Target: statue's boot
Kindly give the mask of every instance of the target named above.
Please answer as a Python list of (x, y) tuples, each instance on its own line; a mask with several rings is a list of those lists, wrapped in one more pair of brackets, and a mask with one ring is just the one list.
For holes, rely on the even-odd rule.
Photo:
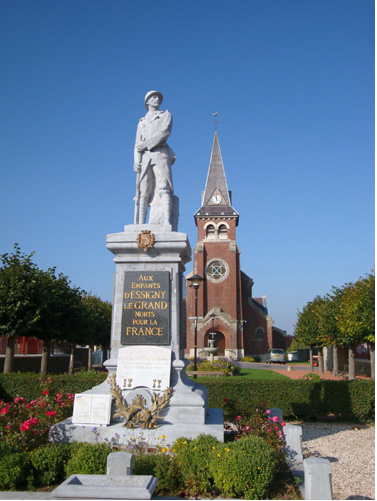
[(164, 224), (171, 224), (172, 201), (172, 199), (171, 192), (165, 191), (161, 193), (162, 209), (162, 213), (161, 222)]
[(148, 204), (146, 200), (141, 198), (140, 197), (139, 204), (139, 217), (138, 224), (145, 224), (148, 208)]

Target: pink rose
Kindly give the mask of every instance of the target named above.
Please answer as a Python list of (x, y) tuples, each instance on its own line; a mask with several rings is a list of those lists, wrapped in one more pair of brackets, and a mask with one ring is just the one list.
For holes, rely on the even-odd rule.
[(265, 411), (267, 413), (265, 414), (270, 414), (271, 412), (269, 409)]

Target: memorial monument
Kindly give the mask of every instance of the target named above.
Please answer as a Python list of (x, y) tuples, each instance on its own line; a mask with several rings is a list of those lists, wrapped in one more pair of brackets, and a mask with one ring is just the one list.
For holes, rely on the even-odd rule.
[[(172, 129), (172, 117), (169, 111), (159, 111), (163, 97), (160, 92), (151, 91), (146, 94), (144, 102), (148, 113), (138, 123), (134, 153), (134, 170), (137, 174), (134, 224), (125, 225), (123, 232), (107, 235), (106, 246), (113, 253), (115, 265), (111, 342), (111, 358), (103, 363), (110, 374), (105, 382), (76, 397), (73, 418), (56, 425), (50, 430), (53, 441), (73, 441), (123, 443), (141, 438), (150, 445), (158, 444), (164, 435), (167, 444), (172, 445), (178, 437), (194, 438), (200, 434), (210, 434), (223, 441), (223, 415), (221, 409), (209, 409), (207, 389), (186, 376), (182, 340), (182, 295), (185, 264), (191, 260), (191, 248), (186, 234), (178, 232), (178, 199), (174, 194), (171, 168), (177, 157), (167, 143)], [(112, 407), (109, 422), (105, 423), (110, 403)], [(90, 399), (90, 411), (82, 403)]]

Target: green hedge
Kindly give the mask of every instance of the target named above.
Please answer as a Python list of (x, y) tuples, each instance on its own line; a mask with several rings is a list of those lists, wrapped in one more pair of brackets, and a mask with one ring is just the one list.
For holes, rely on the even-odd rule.
[(44, 375), (33, 373), (21, 373), (21, 372), (5, 374), (0, 374), (0, 400), (7, 402), (11, 402), (18, 396), (23, 397), (26, 401), (30, 401), (41, 396), (44, 389), (48, 388), (51, 394), (61, 393), (65, 394), (70, 393), (74, 394), (83, 392), (103, 382), (107, 378), (107, 373), (91, 371), (89, 372), (83, 372), (72, 375), (65, 374), (49, 375)]
[(237, 415), (248, 416), (253, 414), (257, 408), (265, 403), (268, 407), (281, 408), (285, 419), (322, 420), (330, 414), (335, 414), (337, 418), (353, 421), (368, 422), (374, 421), (375, 413), (375, 390), (374, 381), (338, 381), (324, 380), (317, 382), (302, 380), (243, 380), (236, 378), (213, 380), (209, 378), (200, 380), (209, 390), (209, 406), (215, 408), (223, 408), (227, 419), (233, 420)]
[[(249, 416), (253, 414), (257, 408), (266, 403), (268, 407), (275, 407), (283, 409), (284, 419), (318, 420), (325, 418), (330, 414), (334, 414), (339, 418), (352, 421), (369, 422), (375, 421), (375, 388), (373, 380), (341, 381), (324, 380), (317, 382), (305, 380), (247, 380), (236, 377), (232, 378), (201, 378), (200, 383), (204, 384), (209, 390), (209, 405), (213, 408), (224, 408), (226, 419), (233, 419), (238, 415)], [(21, 396), (26, 400), (33, 400), (42, 394), (43, 389), (47, 386), (52, 394), (61, 393), (80, 393), (101, 383), (106, 379), (107, 373), (92, 371), (88, 373), (83, 372), (73, 375), (66, 374), (43, 376), (33, 373), (22, 373), (0, 374), (0, 399), (8, 402), (13, 401), (16, 396)], [(228, 403), (224, 403), (224, 399), (229, 399)], [(45, 382), (50, 379), (50, 383)]]

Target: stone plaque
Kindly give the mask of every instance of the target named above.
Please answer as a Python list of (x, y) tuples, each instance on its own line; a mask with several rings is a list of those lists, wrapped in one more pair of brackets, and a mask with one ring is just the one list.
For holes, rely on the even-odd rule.
[(169, 272), (165, 271), (151, 272), (139, 272), (131, 271), (125, 272), (124, 281), (123, 302), (121, 336), (121, 343), (124, 345), (168, 345), (170, 341), (169, 330), (170, 302), (170, 281)]
[(152, 389), (164, 391), (170, 384), (171, 358), (171, 352), (170, 348), (154, 346), (128, 346), (130, 347), (121, 348), (118, 353), (118, 363), (116, 377), (116, 382), (120, 388), (130, 390), (136, 387), (147, 387)]
[(112, 399), (111, 395), (87, 394), (76, 394), (75, 396), (72, 420), (72, 424), (87, 424), (106, 425), (110, 424), (111, 412), (111, 405)]

